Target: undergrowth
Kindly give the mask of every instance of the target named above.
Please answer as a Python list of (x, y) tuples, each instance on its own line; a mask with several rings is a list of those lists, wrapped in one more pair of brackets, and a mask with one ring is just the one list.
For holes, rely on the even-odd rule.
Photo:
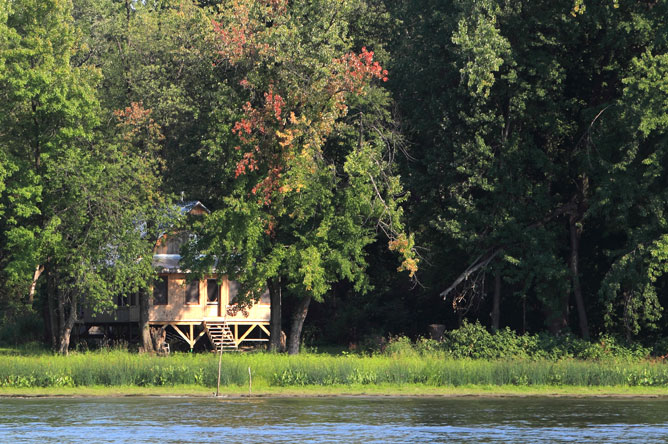
[[(308, 354), (293, 356), (264, 353), (249, 354), (225, 354), (222, 359), (221, 384), (225, 386), (244, 386), (248, 384), (248, 368), (251, 368), (254, 386), (279, 386), (284, 387), (314, 385), (376, 384), (444, 386), (493, 385), (618, 386), (668, 386), (668, 366), (660, 362), (584, 361), (574, 359), (552, 360), (491, 360), (445, 357), (432, 354), (423, 356), (391, 354), (369, 356), (359, 355), (320, 355)], [(142, 355), (119, 351), (75, 353), (67, 357), (46, 354), (39, 356), (0, 356), (0, 387), (68, 387), (91, 386), (165, 386), (187, 384), (215, 387), (217, 378), (218, 358), (215, 354), (176, 354), (166, 357)]]
[[(247, 386), (249, 367), (255, 387), (282, 387), (390, 384), (396, 386), (416, 384), (435, 387), (479, 385), (552, 386), (668, 386), (668, 365), (659, 358), (650, 358), (651, 349), (635, 344), (626, 344), (606, 335), (591, 343), (571, 336), (519, 335), (507, 329), (492, 334), (479, 324), (465, 324), (462, 328), (446, 333), (442, 341), (423, 339), (414, 342), (405, 337), (395, 337), (375, 349), (360, 353), (286, 355), (266, 353), (223, 354), (221, 368), (221, 386)], [(124, 347), (110, 348), (97, 351), (76, 351), (67, 356), (59, 356), (34, 347), (22, 349), (0, 349), (0, 387), (27, 387), (142, 386), (150, 387), (182, 385), (216, 386), (218, 371), (218, 355), (211, 353), (174, 353), (166, 357), (129, 352)]]

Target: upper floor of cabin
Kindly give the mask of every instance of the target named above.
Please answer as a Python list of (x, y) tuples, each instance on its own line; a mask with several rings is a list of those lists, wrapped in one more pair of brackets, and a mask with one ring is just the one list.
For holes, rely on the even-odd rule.
[[(188, 239), (189, 233), (185, 231), (167, 231), (161, 235), (156, 243), (152, 263), (158, 274), (149, 294), (149, 323), (221, 321), (232, 323), (268, 323), (270, 318), (270, 301), (268, 290), (251, 308), (244, 310), (234, 310), (239, 288), (238, 282), (228, 280), (226, 276), (209, 275), (197, 280), (188, 279), (188, 271), (182, 267), (180, 251), (182, 246)], [(95, 314), (84, 312), (83, 322), (139, 322), (139, 298), (135, 295), (118, 295), (116, 301), (117, 308), (114, 312), (106, 314)], [(181, 203), (179, 209), (183, 215), (202, 215), (210, 212), (200, 201)]]

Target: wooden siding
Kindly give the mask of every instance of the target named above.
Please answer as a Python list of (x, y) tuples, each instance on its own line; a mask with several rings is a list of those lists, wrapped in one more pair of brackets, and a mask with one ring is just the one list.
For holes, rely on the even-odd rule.
[[(248, 317), (240, 312), (233, 316), (225, 316), (229, 305), (229, 281), (224, 277), (219, 287), (220, 295), (220, 317), (218, 304), (207, 303), (207, 277), (199, 281), (199, 304), (185, 304), (185, 292), (186, 278), (185, 274), (165, 274), (168, 278), (168, 292), (166, 305), (153, 305), (152, 293), (150, 297), (149, 318), (149, 323), (177, 323), (182, 322), (187, 323), (207, 321), (226, 321), (231, 324), (265, 323), (270, 321), (270, 305), (261, 301), (247, 310)], [(131, 307), (120, 307), (110, 314), (99, 314), (94, 316), (89, 312), (84, 311), (83, 322), (92, 323), (139, 322), (139, 309), (136, 305)]]

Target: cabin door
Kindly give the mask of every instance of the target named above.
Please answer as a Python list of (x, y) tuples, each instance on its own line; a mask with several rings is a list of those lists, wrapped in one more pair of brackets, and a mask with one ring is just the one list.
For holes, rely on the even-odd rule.
[[(213, 315), (218, 317), (222, 317), (221, 289), (221, 287), (216, 279), (207, 279), (207, 305), (209, 309), (207, 311), (209, 316)], [(213, 307), (215, 307), (215, 314), (210, 312)]]

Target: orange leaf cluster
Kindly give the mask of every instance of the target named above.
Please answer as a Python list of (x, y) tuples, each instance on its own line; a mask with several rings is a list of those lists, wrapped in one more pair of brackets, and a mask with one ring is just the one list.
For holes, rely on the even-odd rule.
[(118, 121), (117, 126), (123, 129), (123, 138), (127, 141), (134, 139), (140, 132), (145, 131), (145, 134), (156, 140), (162, 140), (164, 137), (161, 132), (160, 125), (150, 117), (152, 110), (143, 107), (143, 103), (141, 102), (131, 102), (130, 105), (123, 110), (115, 110), (113, 113)]
[(248, 48), (247, 45), (250, 39), (250, 30), (243, 23), (238, 25), (233, 25), (227, 28), (217, 21), (212, 20), (213, 29), (218, 35), (221, 49), (217, 51), (221, 59), (228, 60), (231, 64), (235, 64), (243, 58)]
[(273, 111), (276, 120), (280, 123), (281, 121), (281, 116), (282, 108), (285, 104), (284, 99), (279, 95), (273, 93), (273, 88), (271, 85), (268, 92), (264, 94), (265, 102), (265, 109), (269, 111)]
[(269, 35), (275, 31), (265, 24), (274, 20), (287, 12), (288, 0), (268, 0), (264, 2), (266, 6), (261, 18), (254, 17), (251, 11), (256, 7), (257, 0), (235, 0), (228, 8), (227, 14), (230, 19), (224, 23), (212, 19), (212, 24), (214, 32), (217, 36), (219, 47), (217, 52), (220, 58), (213, 66), (224, 61), (230, 64), (235, 65), (249, 56), (256, 55), (273, 55), (273, 49), (261, 36)]
[(342, 90), (355, 93), (359, 93), (363, 92), (363, 88), (367, 85), (369, 80), (375, 78), (387, 81), (388, 70), (383, 69), (377, 61), (373, 61), (374, 51), (369, 51), (363, 46), (361, 53), (357, 54), (353, 53), (349, 53), (338, 59), (334, 62), (342, 67), (342, 74), (339, 87)]

